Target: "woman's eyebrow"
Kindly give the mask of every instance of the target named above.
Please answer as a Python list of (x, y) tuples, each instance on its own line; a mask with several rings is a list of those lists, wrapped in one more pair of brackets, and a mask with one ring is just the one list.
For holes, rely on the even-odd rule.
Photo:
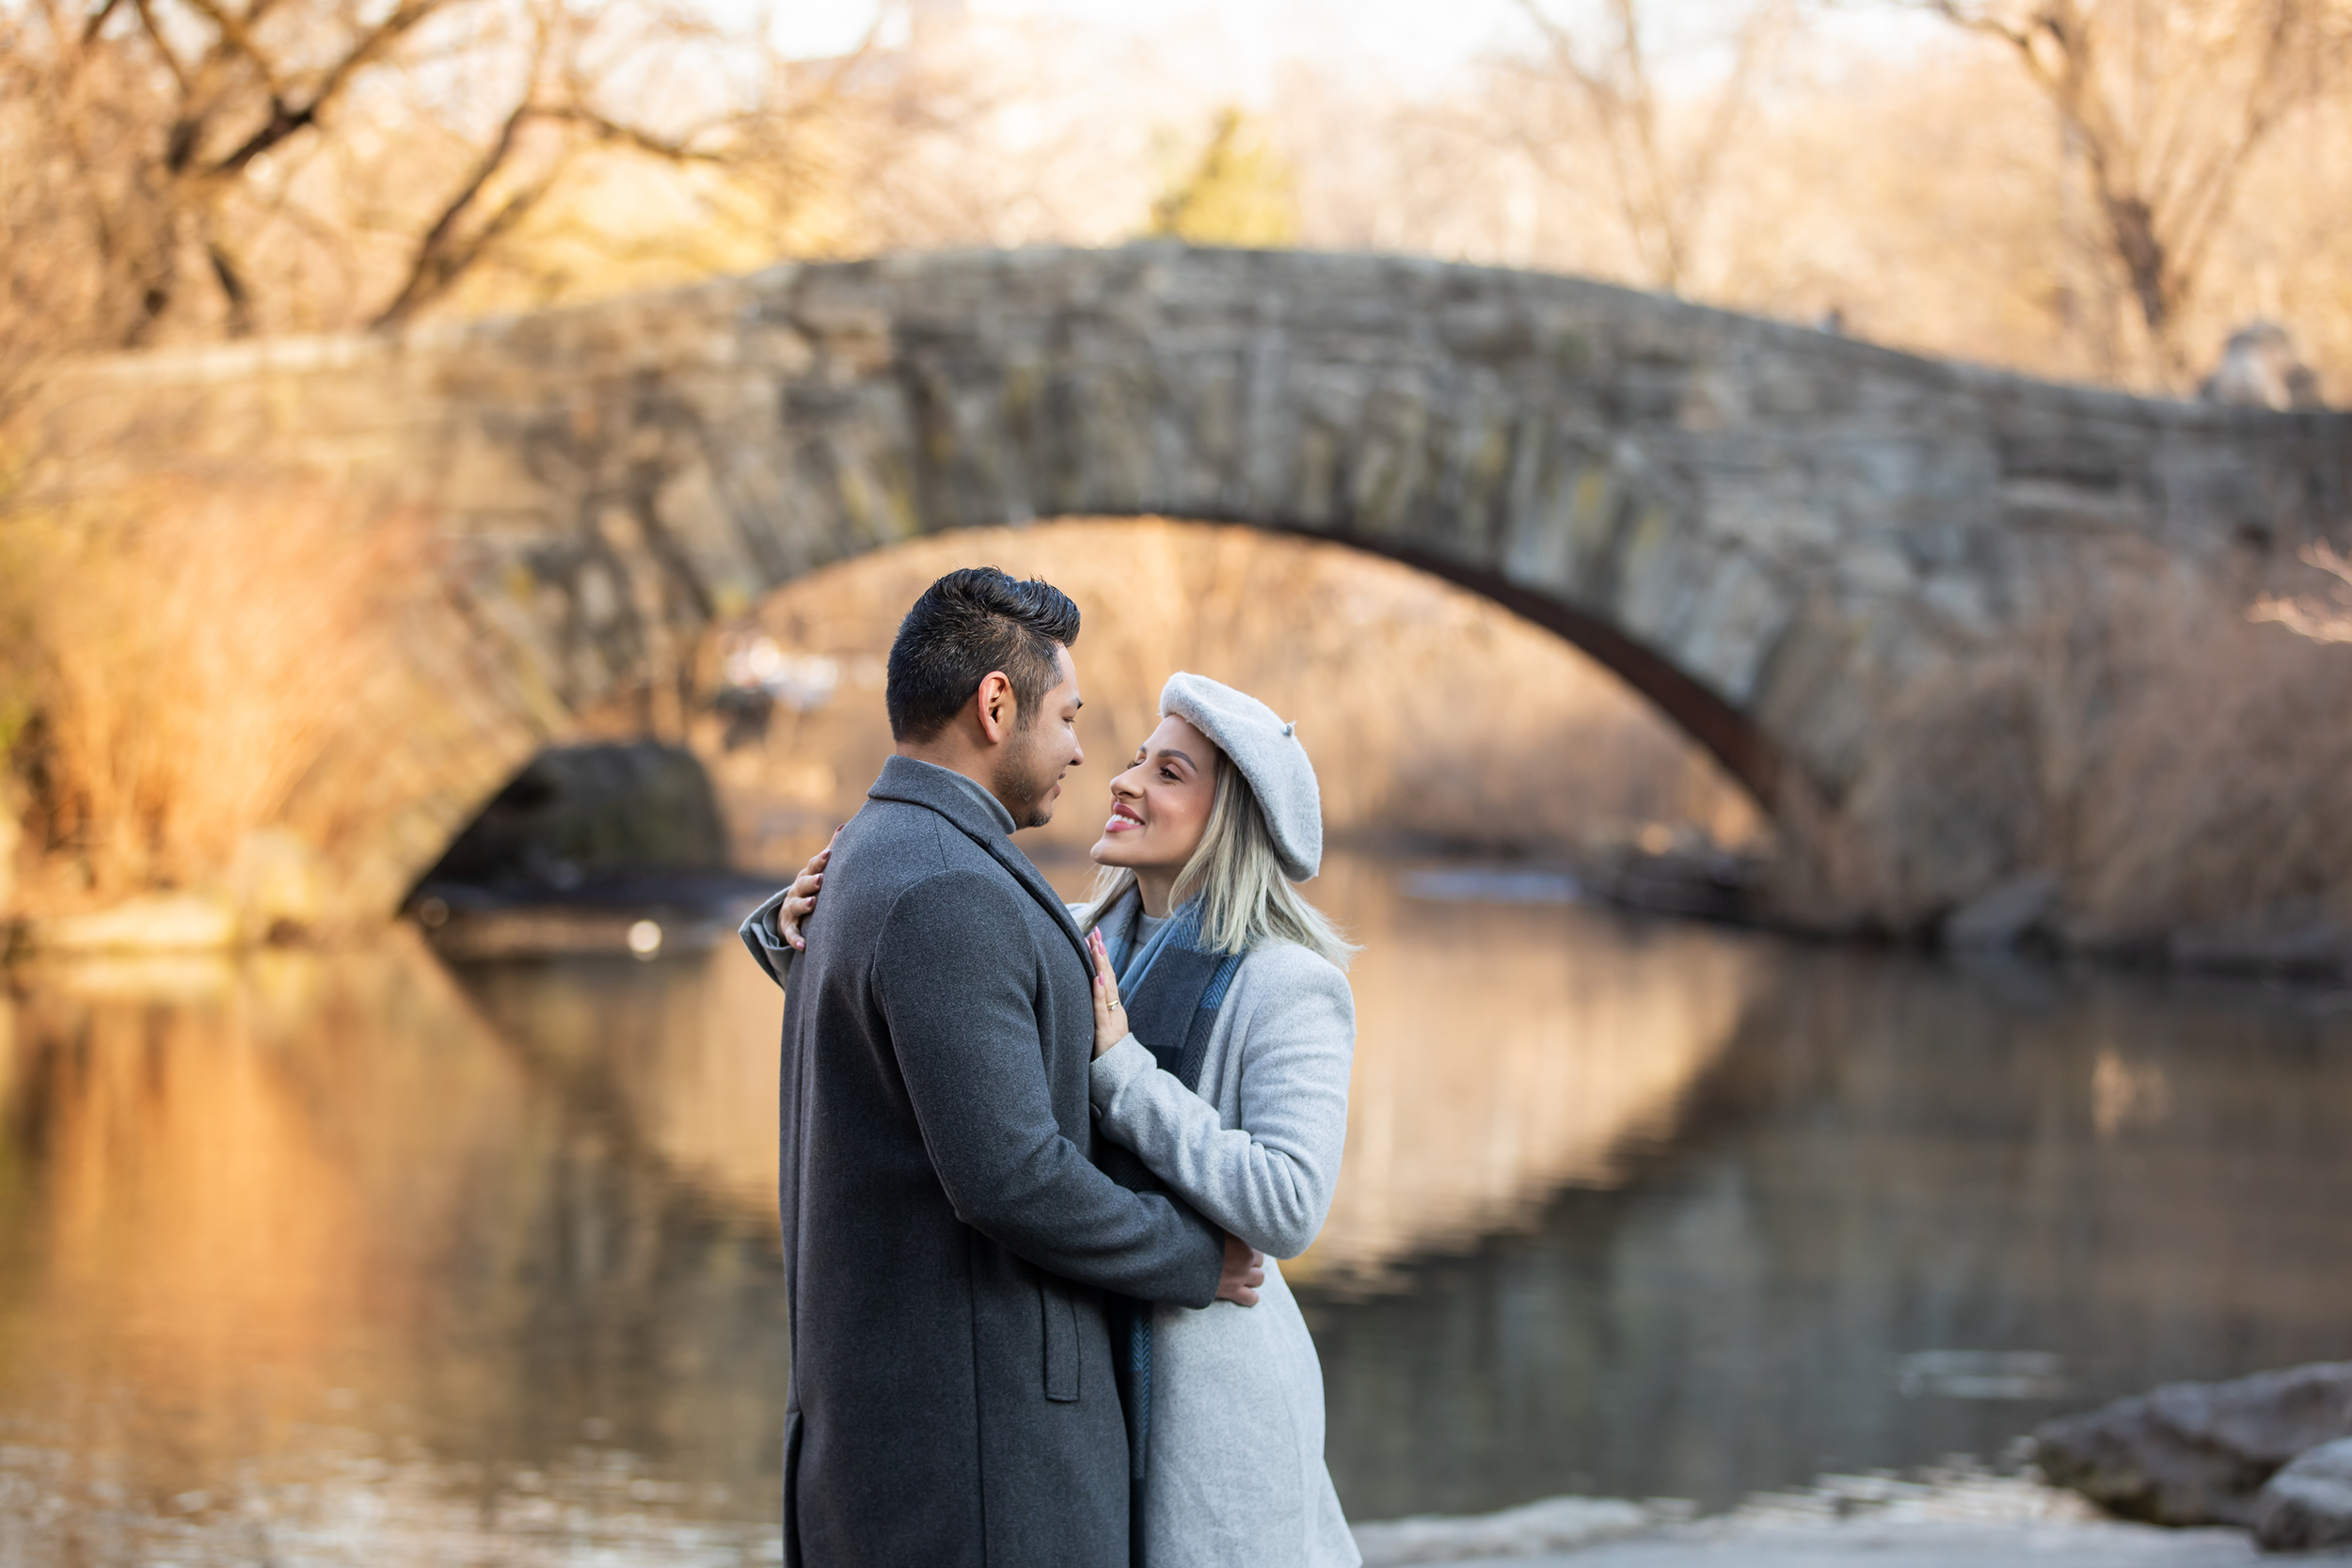
[(1180, 758), (1196, 770), (1200, 770), (1198, 763), (1186, 753), (1178, 749), (1162, 749), (1158, 755), (1163, 759), (1170, 757)]

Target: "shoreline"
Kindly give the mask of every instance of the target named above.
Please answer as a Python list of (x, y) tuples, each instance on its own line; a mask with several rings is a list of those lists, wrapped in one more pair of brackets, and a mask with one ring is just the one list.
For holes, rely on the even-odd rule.
[[(1809, 1568), (1813, 1564), (1875, 1561), (1926, 1568), (1994, 1568), (2024, 1554), (2063, 1561), (2070, 1568), (2218, 1568), (2262, 1558), (2247, 1531), (2224, 1528), (2178, 1529), (2113, 1519), (2073, 1492), (2048, 1486), (2032, 1476), (2001, 1476), (1965, 1465), (1903, 1478), (1886, 1474), (1821, 1477), (1809, 1490), (1755, 1496), (1725, 1513), (1700, 1517), (1682, 1501), (1560, 1497), (1484, 1515), (1427, 1515), (1353, 1526), (1365, 1568), (1418, 1568), (1438, 1564), (1529, 1568), (1683, 1568), (1687, 1564), (1740, 1564), (1743, 1568)], [(2352, 1561), (2352, 1552), (2311, 1555), (2312, 1561)]]
[[(2087, 940), (2065, 930), (2048, 878), (2018, 878), (1918, 930), (1811, 924), (1772, 904), (1766, 863), (1731, 853), (1492, 854), (1405, 841), (1355, 844), (1392, 866), (1406, 897), (1421, 902), (1573, 905), (1638, 919), (1686, 921), (1827, 946), (1913, 954), (1969, 968), (2011, 973), (2083, 973), (2331, 990), (2352, 983), (2352, 930), (2302, 905), (2132, 940)], [(0, 913), (0, 967), (29, 960), (151, 955), (233, 955), (264, 947), (335, 948), (402, 925), (420, 927), (436, 949), (461, 959), (629, 952), (626, 931), (640, 918), (655, 919), (689, 946), (710, 946), (717, 932), (792, 873), (729, 868), (607, 871), (554, 881), (422, 882), (379, 922), (317, 924), (262, 917), (224, 895), (158, 888), (102, 905)], [(1050, 876), (1071, 859), (1047, 852), (1036, 862)]]

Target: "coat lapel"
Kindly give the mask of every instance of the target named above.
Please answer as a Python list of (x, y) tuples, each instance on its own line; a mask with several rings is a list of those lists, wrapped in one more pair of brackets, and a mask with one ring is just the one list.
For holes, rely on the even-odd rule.
[(1083, 939), (1062, 900), (1030, 861), (1011, 842), (999, 808), (976, 798), (976, 787), (944, 768), (901, 756), (892, 756), (868, 792), (869, 799), (889, 800), (920, 805), (938, 813), (997, 861), (1055, 921), (1089, 974), (1092, 966)]
[(1079, 932), (1066, 904), (1028, 859), (1003, 835), (991, 839), (972, 834), (1013, 876), (1046, 911), (1065, 935), (1083, 966), (1090, 975), (1093, 968), (1083, 935)]

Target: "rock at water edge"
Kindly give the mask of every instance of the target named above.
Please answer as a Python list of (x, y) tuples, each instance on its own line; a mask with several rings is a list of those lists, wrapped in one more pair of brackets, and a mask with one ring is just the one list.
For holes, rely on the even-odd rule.
[(2303, 1551), (2352, 1544), (2352, 1439), (2339, 1439), (2305, 1452), (2273, 1476), (2255, 1498), (2252, 1523), (2257, 1543), (2267, 1551)]
[(1946, 946), (1960, 950), (1994, 951), (2014, 948), (2028, 936), (2040, 929), (2054, 909), (2058, 890), (2054, 877), (2038, 872), (2004, 883), (1959, 908), (1947, 917), (1940, 931)]
[(2224, 1384), (2172, 1384), (2088, 1413), (2045, 1423), (2035, 1434), (2036, 1462), (2052, 1483), (2070, 1487), (2115, 1513), (2168, 1526), (2250, 1523), (2256, 1492), (2289, 1461), (2322, 1444), (2352, 1435), (2352, 1361), (2268, 1372)]

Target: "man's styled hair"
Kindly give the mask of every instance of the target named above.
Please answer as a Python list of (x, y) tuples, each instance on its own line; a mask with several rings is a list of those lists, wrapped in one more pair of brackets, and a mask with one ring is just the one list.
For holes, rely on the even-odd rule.
[(1080, 627), (1080, 610), (1068, 596), (1042, 579), (1017, 580), (994, 566), (959, 569), (938, 578), (920, 595), (900, 625), (888, 659), (885, 703), (894, 740), (928, 741), (936, 736), (971, 699), (980, 681), (993, 671), (1001, 671), (1012, 686), (1023, 729), (1033, 723), (1045, 693), (1058, 682), (1056, 648), (1075, 643)]

